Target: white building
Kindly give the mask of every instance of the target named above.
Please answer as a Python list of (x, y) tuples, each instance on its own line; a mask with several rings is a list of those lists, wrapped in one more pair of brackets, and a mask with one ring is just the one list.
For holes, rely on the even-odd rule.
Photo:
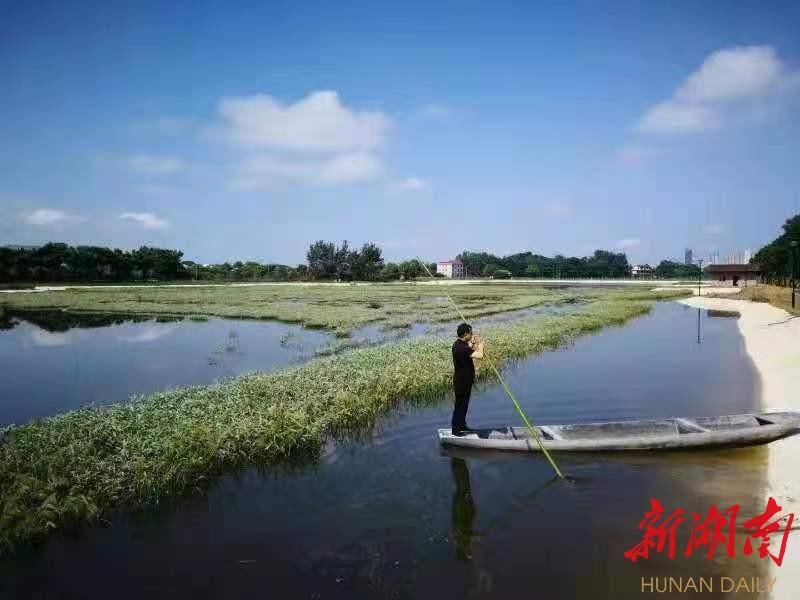
[(633, 265), (631, 268), (631, 276), (635, 278), (653, 278), (655, 271), (650, 265), (646, 264), (641, 264), (639, 265)]
[(438, 262), (436, 271), (448, 278), (461, 278), (465, 276), (465, 271), (463, 263), (457, 260), (450, 261), (442, 261)]

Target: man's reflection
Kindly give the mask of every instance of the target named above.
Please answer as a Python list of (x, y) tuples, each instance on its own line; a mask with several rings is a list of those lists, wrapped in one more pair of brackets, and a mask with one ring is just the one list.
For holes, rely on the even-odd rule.
[(469, 469), (463, 458), (451, 457), (451, 470), (455, 488), (452, 503), (452, 532), (456, 545), (456, 557), (460, 560), (472, 560), (472, 542), (475, 535), (473, 528), (476, 514), (476, 509), (471, 492)]

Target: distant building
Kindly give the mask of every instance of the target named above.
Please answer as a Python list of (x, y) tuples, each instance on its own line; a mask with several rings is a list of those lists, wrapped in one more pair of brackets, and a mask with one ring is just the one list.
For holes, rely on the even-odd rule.
[(437, 263), (436, 271), (448, 278), (463, 278), (465, 275), (465, 271), (463, 263), (458, 260), (450, 260), (446, 261), (441, 261)]
[(743, 262), (745, 263), (749, 263), (752, 259), (752, 252), (749, 248), (744, 251), (743, 258)]
[(635, 278), (646, 279), (653, 278), (655, 274), (655, 269), (651, 266), (647, 264), (641, 264), (639, 265), (633, 265), (631, 268), (631, 276)]
[(692, 265), (693, 263), (693, 252), (691, 248), (686, 248), (684, 254), (684, 264), (687, 265)]
[(760, 266), (756, 264), (714, 264), (707, 266), (704, 270), (710, 279), (718, 282), (729, 283), (734, 286), (738, 286), (742, 282), (746, 283), (744, 284), (757, 282), (761, 273)]

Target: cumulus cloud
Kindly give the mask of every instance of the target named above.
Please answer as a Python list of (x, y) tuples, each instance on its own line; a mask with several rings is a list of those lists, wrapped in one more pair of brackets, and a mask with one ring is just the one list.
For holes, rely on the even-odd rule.
[(117, 216), (118, 220), (128, 221), (139, 225), (147, 229), (164, 229), (170, 226), (170, 222), (150, 212), (125, 212)]
[(185, 165), (180, 159), (172, 156), (144, 154), (139, 154), (128, 157), (128, 164), (133, 170), (145, 173), (154, 174), (167, 174), (176, 172), (182, 170)]
[(264, 95), (223, 99), (219, 107), (219, 112), (224, 122), (225, 133), (230, 140), (239, 145), (252, 148), (275, 147), (309, 150), (338, 151), (373, 150), (382, 144), (391, 125), (391, 119), (380, 111), (355, 111), (343, 105), (335, 91), (317, 91), (292, 104), (283, 104), (272, 96)]
[(363, 152), (337, 154), (325, 157), (285, 157), (270, 155), (253, 155), (244, 160), (237, 170), (233, 182), (235, 188), (245, 190), (271, 189), (286, 184), (310, 184), (314, 185), (363, 183), (377, 178), (383, 174), (383, 165), (373, 154)]
[(397, 190), (404, 192), (409, 192), (420, 191), (429, 188), (429, 182), (425, 179), (414, 176), (401, 180), (397, 185)]
[(719, 50), (708, 56), (698, 70), (691, 75), (676, 93), (677, 98), (683, 101), (698, 102), (724, 100), (724, 101), (759, 96), (769, 93), (779, 87), (785, 74), (785, 69), (774, 49), (768, 46), (747, 46)]
[(640, 238), (630, 237), (632, 238), (624, 238), (617, 241), (615, 245), (619, 249), (626, 249), (635, 247), (640, 246), (641, 242)]
[(665, 134), (684, 134), (701, 132), (719, 128), (741, 115), (741, 111), (792, 87), (798, 75), (788, 71), (773, 48), (768, 46), (740, 46), (719, 50), (709, 55), (698, 69), (693, 73), (678, 87), (670, 98), (657, 104), (646, 111), (637, 124), (638, 131), (642, 133)]
[(23, 215), (23, 221), (29, 225), (46, 227), (47, 226), (56, 226), (63, 225), (84, 220), (84, 218), (58, 209), (52, 209), (41, 208), (32, 211)]
[(646, 133), (687, 133), (700, 132), (718, 128), (722, 125), (720, 116), (715, 109), (701, 105), (687, 104), (673, 100), (669, 100), (652, 107), (642, 118), (638, 127), (639, 131)]

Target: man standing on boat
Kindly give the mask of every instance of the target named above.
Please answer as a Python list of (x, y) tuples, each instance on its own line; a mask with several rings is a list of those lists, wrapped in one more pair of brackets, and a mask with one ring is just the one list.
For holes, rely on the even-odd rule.
[(475, 375), (475, 367), (472, 359), (483, 359), (484, 346), (482, 341), (477, 335), (473, 335), (471, 325), (462, 322), (457, 329), (457, 338), (452, 347), (452, 352), (454, 369), (453, 386), (455, 397), (455, 403), (451, 422), (452, 434), (460, 436), (471, 430), (466, 423), (466, 416)]

